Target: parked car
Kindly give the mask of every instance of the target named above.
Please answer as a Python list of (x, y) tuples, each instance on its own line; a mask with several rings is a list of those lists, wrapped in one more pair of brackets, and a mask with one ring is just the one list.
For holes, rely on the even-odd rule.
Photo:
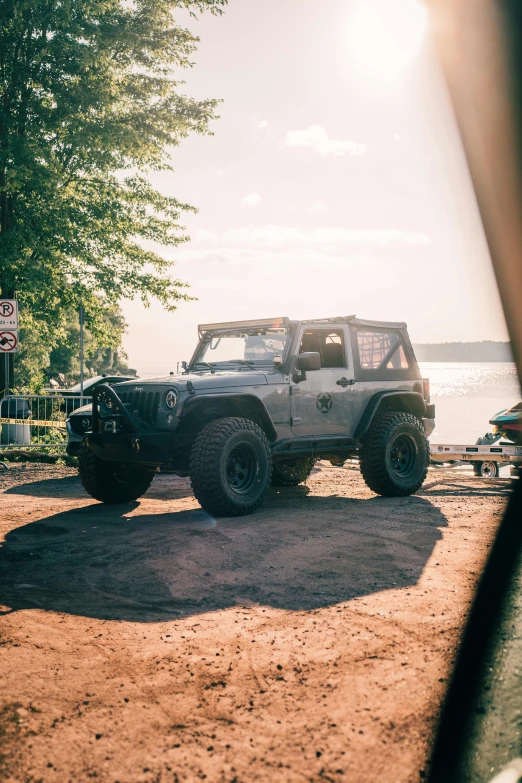
[[(135, 376), (122, 376), (103, 374), (85, 380), (83, 386), (83, 397), (91, 397), (93, 389), (100, 384), (111, 384), (131, 380), (136, 380)], [(68, 415), (81, 406), (81, 402), (79, 398), (81, 395), (81, 385), (79, 383), (68, 389), (59, 392), (65, 399), (60, 408), (61, 411), (67, 413)]]
[(68, 438), (67, 453), (71, 456), (77, 456), (83, 438), (86, 432), (92, 429), (92, 404), (82, 406), (71, 412), (66, 422), (66, 426)]
[(120, 384), (114, 389), (102, 384), (93, 394), (92, 429), (82, 440), (79, 455), (79, 472), (84, 487), (92, 497), (107, 503), (137, 499), (149, 488), (157, 469), (190, 477), (195, 498), (209, 513), (230, 516), (250, 513), (260, 505), (271, 483), (280, 486), (296, 485), (305, 480), (317, 459), (328, 458), (337, 465), (358, 456), (365, 481), (374, 492), (388, 496), (406, 496), (418, 491), (426, 476), (429, 459), (428, 436), (434, 428), (435, 408), (429, 399), (429, 380), (423, 379), (404, 323), (364, 320), (351, 316), (304, 321), (291, 321), (287, 318), (200, 325), (200, 341), (183, 375)]

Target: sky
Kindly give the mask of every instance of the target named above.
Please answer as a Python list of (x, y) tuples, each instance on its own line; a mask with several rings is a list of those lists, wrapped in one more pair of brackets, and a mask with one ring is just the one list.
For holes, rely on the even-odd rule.
[(176, 370), (176, 363), (189, 359), (197, 342), (197, 323), (284, 316), (299, 319), (355, 314), (364, 318), (407, 321), (412, 342), (433, 342), (508, 339), (482, 227), (449, 99), (429, 40), (429, 19), (417, 0), (231, 0), (221, 18), (206, 14), (196, 20), (180, 12), (179, 19), (201, 38), (192, 68), (179, 75), (187, 81), (183, 91), (196, 98), (220, 98), (219, 119), (212, 123), (213, 136), (192, 136), (173, 150), (174, 171), (151, 174), (152, 183), (161, 191), (199, 208), (197, 214), (183, 216), (191, 242), (159, 251), (174, 262), (173, 275), (189, 284), (194, 301), (183, 303), (171, 314), (155, 302), (147, 309), (138, 301), (122, 303), (128, 327), (124, 342), (130, 365), (144, 376)]

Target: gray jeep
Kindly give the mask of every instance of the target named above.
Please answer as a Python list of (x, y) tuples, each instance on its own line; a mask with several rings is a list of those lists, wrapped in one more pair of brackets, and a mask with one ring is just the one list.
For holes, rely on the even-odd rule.
[(357, 456), (366, 485), (382, 496), (406, 496), (418, 491), (426, 476), (430, 453), (427, 438), (434, 426), (435, 407), (429, 401), (429, 381), (422, 378), (404, 323), (368, 321), (351, 316), (302, 321), (279, 318), (201, 325), (196, 351), (182, 374), (144, 381), (119, 383), (116, 390), (105, 384), (93, 390), (92, 430), (83, 439), (79, 455), (79, 473), (88, 494), (107, 504), (134, 500), (145, 493), (157, 471), (189, 477), (196, 499), (209, 513), (228, 516), (249, 514), (259, 506), (270, 486), (295, 486), (306, 479), (318, 459), (329, 459), (335, 466)]

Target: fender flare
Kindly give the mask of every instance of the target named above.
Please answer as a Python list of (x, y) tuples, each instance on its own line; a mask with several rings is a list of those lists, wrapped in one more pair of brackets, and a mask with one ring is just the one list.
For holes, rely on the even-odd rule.
[(373, 420), (378, 413), (384, 400), (392, 404), (394, 410), (398, 412), (407, 412), (412, 413), (421, 419), (426, 416), (426, 404), (424, 398), (420, 393), (406, 390), (395, 390), (389, 391), (379, 392), (373, 395), (368, 402), (355, 431), (354, 437), (361, 438), (366, 434)]
[[(198, 407), (214, 403), (228, 403), (240, 413), (242, 408), (247, 408), (246, 413), (256, 412), (261, 427), (271, 442), (277, 440), (277, 433), (271, 418), (263, 402), (257, 396), (250, 394), (203, 394), (188, 398), (183, 405), (180, 417), (180, 422), (193, 412)], [(246, 414), (245, 418), (252, 418)]]

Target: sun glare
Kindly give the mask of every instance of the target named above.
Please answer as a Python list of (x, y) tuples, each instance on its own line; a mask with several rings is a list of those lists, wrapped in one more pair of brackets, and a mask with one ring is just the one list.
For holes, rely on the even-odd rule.
[(352, 0), (351, 10), (348, 20), (348, 33), (349, 55), (356, 70), (369, 81), (377, 83), (388, 84), (394, 82), (414, 59), (423, 42), (428, 20), (426, 8), (417, 0)]

